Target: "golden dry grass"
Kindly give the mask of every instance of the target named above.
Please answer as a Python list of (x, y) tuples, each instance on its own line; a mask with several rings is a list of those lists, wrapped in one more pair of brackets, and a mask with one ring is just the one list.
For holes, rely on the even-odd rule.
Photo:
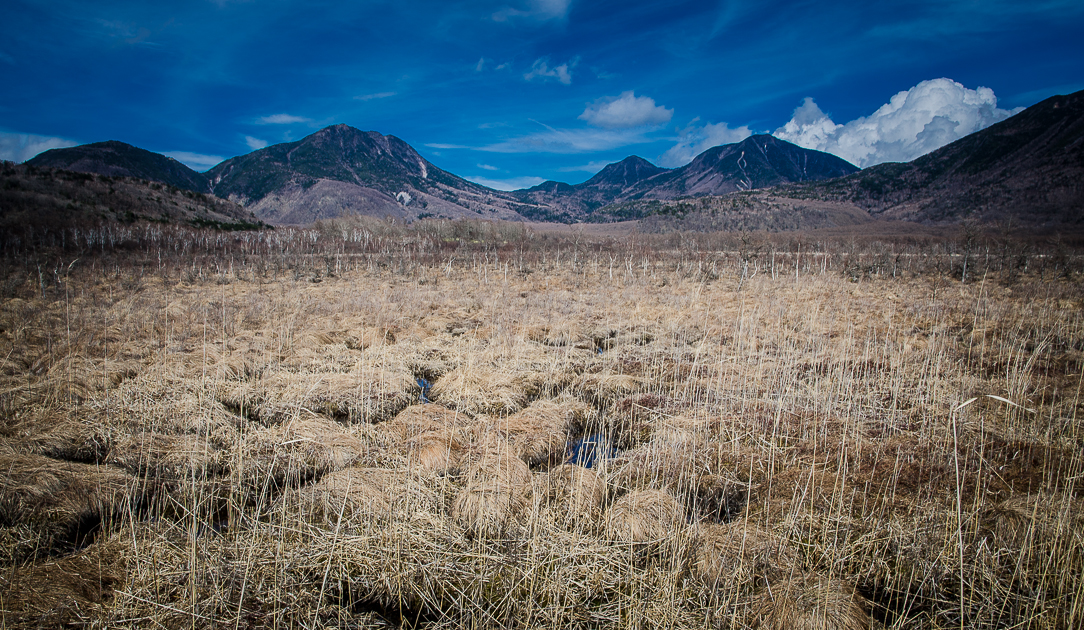
[(738, 588), (758, 582), (764, 582), (784, 575), (795, 567), (797, 559), (795, 551), (778, 536), (744, 520), (739, 520), (723, 524), (707, 524), (701, 528), (692, 560), (694, 570), (705, 583), (714, 588)]
[(574, 464), (563, 464), (552, 469), (538, 482), (540, 486), (536, 489), (540, 499), (553, 510), (559, 521), (572, 528), (581, 527), (593, 528), (602, 516), (602, 509), (607, 496), (607, 485), (604, 479), (593, 470)]
[[(140, 268), (112, 258), (88, 258), (48, 284), (33, 267), (8, 266), (8, 277), (22, 280), (0, 302), (0, 552), (3, 625), (25, 628), (71, 622), (92, 627), (354, 628), (392, 623), (415, 627), (692, 628), (821, 628), (1076, 627), (1084, 618), (1081, 498), (1084, 322), (1078, 278), (1031, 277), (1028, 283), (968, 282), (941, 275), (856, 275), (843, 253), (787, 255), (785, 267), (746, 272), (727, 256), (675, 239), (669, 252), (643, 250), (634, 240), (611, 257), (570, 241), (537, 253), (441, 254), (439, 239), (418, 235), (380, 243), (407, 253), (291, 258), (267, 244), (261, 256), (198, 259)], [(591, 469), (564, 463), (580, 438), (601, 443)], [(288, 230), (262, 236), (298, 246)], [(419, 263), (410, 253), (425, 250), (435, 257)], [(334, 244), (338, 231), (313, 236)]]
[(871, 620), (865, 609), (865, 601), (852, 587), (842, 582), (821, 576), (810, 576), (785, 580), (765, 588), (754, 607), (752, 627), (767, 630), (867, 630), (871, 624)]
[(665, 490), (644, 490), (631, 493), (618, 498), (608, 509), (605, 514), (605, 533), (611, 539), (622, 543), (649, 545), (668, 540), (679, 534), (685, 523), (685, 517), (681, 505)]

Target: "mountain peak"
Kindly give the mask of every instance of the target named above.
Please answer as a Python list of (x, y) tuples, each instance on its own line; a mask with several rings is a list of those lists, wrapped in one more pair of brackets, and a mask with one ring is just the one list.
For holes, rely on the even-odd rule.
[(349, 125), (343, 123), (339, 123), (322, 128), (310, 136), (308, 137), (315, 137), (331, 135), (366, 135), (375, 133), (377, 132), (369, 132), (367, 133)]
[(626, 188), (668, 170), (659, 167), (638, 156), (632, 155), (618, 162), (607, 165), (594, 176), (582, 184), (578, 185), (577, 188)]

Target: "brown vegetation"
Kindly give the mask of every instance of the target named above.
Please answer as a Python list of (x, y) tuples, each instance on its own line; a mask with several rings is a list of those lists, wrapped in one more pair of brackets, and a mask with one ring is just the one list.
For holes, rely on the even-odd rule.
[(503, 225), (346, 223), (234, 236), (179, 230), (80, 233), (99, 245), (74, 251), (52, 232), (18, 244), (2, 236), (0, 291), (0, 619), (5, 627), (328, 628), (386, 627), (719, 628), (1064, 628), (1084, 621), (1082, 370), (1084, 338), (1080, 259), (1069, 251), (1012, 241), (963, 262), (948, 244), (787, 243), (722, 235), (610, 239), (573, 232), (561, 237)]

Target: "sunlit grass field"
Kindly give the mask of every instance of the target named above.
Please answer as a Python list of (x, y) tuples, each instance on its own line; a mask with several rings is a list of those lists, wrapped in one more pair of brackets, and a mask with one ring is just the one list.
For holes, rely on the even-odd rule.
[(917, 247), (876, 243), (774, 243), (744, 235), (719, 243), (670, 237), (544, 236), (519, 227), (400, 227), (355, 223), (254, 235), (154, 229), (74, 234), (53, 249), (7, 248), (0, 308), (0, 627), (203, 628), (537, 627), (542, 628), (1070, 628), (1084, 621), (1084, 464), (1081, 396), (1084, 343), (1081, 273), (1065, 253)]

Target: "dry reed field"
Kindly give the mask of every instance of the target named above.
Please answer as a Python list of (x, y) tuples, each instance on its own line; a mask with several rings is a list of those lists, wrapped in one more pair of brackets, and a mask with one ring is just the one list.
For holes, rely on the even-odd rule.
[(252, 235), (142, 228), (69, 234), (51, 246), (6, 243), (0, 323), (0, 628), (124, 628), (807, 628), (1071, 628), (1084, 621), (1084, 431), (1081, 426), (1084, 329), (1080, 272), (1063, 253), (1000, 266), (995, 246), (964, 272), (959, 251), (886, 245), (752, 246), (745, 236), (726, 249), (674, 237), (598, 239), (489, 226), (393, 228), (359, 223)]

